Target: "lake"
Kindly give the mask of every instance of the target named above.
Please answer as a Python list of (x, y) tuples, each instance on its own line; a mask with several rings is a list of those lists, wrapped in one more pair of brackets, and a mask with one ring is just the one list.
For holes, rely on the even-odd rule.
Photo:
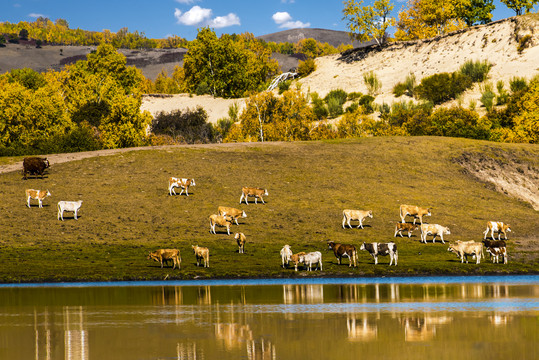
[(483, 277), (445, 277), (249, 280), (237, 280), (52, 284), (0, 285), (0, 359), (359, 359), (539, 359), (539, 276)]

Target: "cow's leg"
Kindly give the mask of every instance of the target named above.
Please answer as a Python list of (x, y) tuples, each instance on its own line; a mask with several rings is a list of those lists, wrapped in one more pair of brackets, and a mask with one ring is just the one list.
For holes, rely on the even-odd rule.
[(484, 239), (486, 239), (487, 238), (488, 230), (489, 232), (488, 226), (484, 233)]
[(443, 237), (443, 232), (440, 236), (442, 243), (443, 244), (445, 244)]
[(258, 197), (256, 195), (255, 197), (255, 204), (256, 206), (257, 202)]
[[(398, 233), (398, 229), (396, 228), (395, 230), (394, 237), (396, 237)], [(401, 236), (402, 238), (402, 233)]]
[(39, 208), (40, 208), (44, 207), (42, 205), (42, 199), (38, 199)]
[(31, 197), (29, 196), (28, 195), (27, 201), (27, 205), (30, 209), (31, 208), (30, 201)]
[(346, 217), (347, 216), (343, 215), (342, 226), (343, 230), (345, 227), (346, 221)]
[(364, 219), (359, 219), (359, 224), (358, 228), (362, 227), (360, 228), (363, 229), (362, 220)]
[(322, 261), (320, 258), (319, 263), (320, 267), (320, 271), (324, 270), (322, 268)]
[(227, 234), (230, 235), (230, 226), (227, 226)]
[(435, 243), (435, 239), (437, 235), (438, 234), (434, 234), (433, 237), (433, 241), (431, 242)]
[(238, 225), (239, 225), (237, 218), (234, 218), (234, 220), (237, 226)]
[[(408, 237), (411, 238), (412, 233), (409, 229), (408, 233)], [(401, 232), (401, 236), (402, 238), (402, 234)]]
[(262, 197), (260, 197), (261, 200), (264, 205), (265, 203)]
[(375, 266), (378, 262), (377, 259), (377, 256), (375, 255), (373, 255), (375, 262)]

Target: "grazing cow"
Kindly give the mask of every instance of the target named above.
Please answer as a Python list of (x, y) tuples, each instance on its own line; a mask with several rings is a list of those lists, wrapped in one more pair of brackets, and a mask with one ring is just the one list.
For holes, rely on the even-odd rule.
[(293, 254), (290, 246), (288, 245), (284, 245), (280, 252), (282, 263), (282, 267), (288, 266), (288, 264), (291, 260), (291, 258)]
[(304, 262), (304, 257), (306, 253), (304, 252), (299, 252), (299, 253), (291, 255), (290, 260), (294, 263), (295, 269), (295, 271), (298, 271), (298, 264)]
[(316, 263), (316, 267), (315, 270), (317, 270), (319, 266), (320, 267), (320, 271), (322, 271), (322, 256), (321, 252), (318, 251), (312, 252), (303, 255), (303, 261), (308, 271), (312, 271), (312, 265)]
[(401, 222), (405, 224), (405, 218), (406, 216), (410, 216), (414, 217), (413, 225), (414, 223), (415, 225), (416, 219), (419, 219), (421, 224), (423, 224), (422, 220), (423, 216), (431, 216), (431, 212), (430, 209), (426, 208), (422, 208), (417, 206), (409, 205), (400, 205), (400, 212)]
[(215, 229), (216, 225), (222, 227), (226, 227), (227, 229), (227, 234), (230, 235), (231, 217), (227, 216), (213, 214), (209, 217), (210, 225), (210, 233), (216, 234), (216, 230)]
[[(485, 245), (484, 246), (485, 249), (490, 247), (495, 248), (505, 248), (506, 246), (506, 242), (503, 240), (484, 240), (481, 242)], [(491, 256), (490, 253), (489, 256)]]
[(219, 206), (218, 209), (218, 214), (221, 215), (226, 215), (231, 216), (237, 225), (239, 225), (237, 219), (240, 217), (245, 218), (247, 217), (246, 213), (242, 210), (237, 209), (232, 207), (223, 206)]
[(375, 265), (379, 263), (377, 259), (378, 255), (386, 256), (389, 255), (390, 257), (390, 261), (389, 266), (391, 266), (394, 260), (396, 266), (397, 266), (398, 256), (397, 246), (394, 242), (384, 243), (365, 243), (364, 241), (359, 250), (365, 250), (369, 252), (371, 256), (373, 256), (375, 263)]
[(254, 197), (255, 199), (255, 204), (257, 204), (257, 199), (261, 200), (264, 205), (265, 203), (263, 199), (263, 196), (268, 196), (268, 192), (267, 189), (258, 188), (250, 187), (242, 187), (242, 194), (240, 198), (240, 205), (245, 198), (245, 202), (248, 206), (248, 197)]
[(472, 256), (476, 258), (476, 264), (479, 264), (482, 255), (483, 249), (483, 243), (478, 243), (474, 241), (470, 241), (464, 242), (457, 240), (456, 243), (452, 244), (450, 242), (449, 246), (448, 251), (455, 253), (461, 260), (461, 263), (463, 263), (465, 258), (467, 264), (468, 262), (467, 256)]
[(396, 237), (398, 233), (402, 238), (403, 236), (401, 232), (406, 231), (409, 238), (411, 237), (413, 231), (417, 229), (419, 226), (414, 224), (406, 223), (401, 223), (397, 222), (395, 228), (395, 232), (394, 237)]
[(168, 260), (173, 260), (173, 271), (177, 264), (179, 270), (181, 269), (180, 264), (181, 266), (181, 262), (180, 251), (177, 249), (159, 249), (153, 252), (149, 252), (147, 259), (152, 259), (160, 263), (162, 269), (164, 263)]
[(510, 226), (509, 224), (505, 224), (502, 222), (489, 221), (488, 223), (487, 221), (487, 228), (484, 233), (484, 238), (485, 240), (489, 231), (491, 232), (491, 237), (494, 241), (494, 233), (497, 232), (498, 234), (498, 240), (500, 240), (500, 237), (503, 232), (506, 241), (507, 240), (507, 236), (506, 232), (511, 232)]
[(44, 200), (47, 196), (51, 196), (50, 192), (47, 190), (42, 190), (26, 189), (25, 193), (26, 193), (27, 202), (27, 206), (30, 208), (31, 207), (30, 202), (31, 199), (38, 200), (39, 208), (40, 208), (44, 207), (42, 206), (43, 198)]
[(373, 215), (372, 210), (343, 210), (343, 214), (342, 227), (345, 228), (345, 224), (347, 224), (349, 228), (353, 228), (352, 227), (350, 223), (351, 220), (359, 221), (359, 226), (358, 224), (357, 228), (363, 228), (362, 221), (367, 217), (373, 218)]
[(187, 196), (189, 196), (188, 191), (189, 187), (192, 186), (196, 186), (195, 181), (194, 179), (182, 178), (170, 177), (169, 180), (169, 185), (168, 189), (169, 191), (169, 195), (176, 195), (174, 188), (178, 187), (182, 189), (179, 195), (181, 195), (185, 189), (185, 191)]
[(59, 201), (57, 205), (58, 210), (57, 219), (63, 221), (63, 215), (64, 211), (67, 211), (74, 212), (74, 219), (77, 220), (77, 215), (80, 208), (82, 204), (82, 200), (78, 200), (80, 201)]
[(34, 175), (40, 175), (43, 179), (45, 169), (50, 167), (50, 163), (46, 158), (36, 157), (28, 157), (23, 159), (23, 179), (27, 180), (27, 174)]
[(343, 256), (347, 256), (349, 259), (349, 267), (353, 266), (356, 267), (357, 265), (357, 251), (355, 245), (336, 243), (332, 241), (328, 241), (328, 247), (334, 251), (334, 254), (338, 261), (339, 266), (341, 264), (341, 260)]
[(508, 261), (507, 256), (507, 252), (506, 247), (486, 247), (486, 252), (490, 254), (492, 258), (493, 263), (499, 263), (499, 258), (501, 255), (504, 264), (507, 264)]
[(439, 235), (443, 244), (445, 244), (443, 237), (443, 235), (449, 235), (450, 231), (448, 227), (446, 227), (436, 224), (422, 224), (421, 226), (420, 224), (421, 234), (421, 242), (427, 243), (426, 239), (428, 235), (433, 235), (433, 244), (435, 241), (435, 239), (437, 235)]
[(244, 234), (242, 233), (236, 233), (234, 237), (239, 247), (238, 253), (244, 253), (244, 246), (246, 242), (246, 238)]
[(209, 267), (209, 249), (206, 247), (200, 247), (197, 245), (192, 245), (193, 250), (196, 258), (197, 266), (200, 266), (200, 262), (202, 259), (204, 263), (204, 267)]

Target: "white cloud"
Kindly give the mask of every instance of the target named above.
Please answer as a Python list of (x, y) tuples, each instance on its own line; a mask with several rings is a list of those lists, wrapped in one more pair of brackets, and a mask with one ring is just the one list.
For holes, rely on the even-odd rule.
[(31, 13), (27, 15), (30, 17), (35, 18), (44, 17), (42, 18), (47, 18), (47, 16), (42, 14), (36, 13)]
[(276, 24), (278, 24), (280, 28), (292, 29), (293, 28), (303, 28), (310, 27), (310, 23), (304, 23), (298, 20), (294, 21), (293, 20), (293, 19), (288, 12), (278, 12), (274, 14), (273, 13), (272, 18)]
[(202, 25), (206, 23), (210, 20), (212, 14), (212, 10), (199, 7), (200, 6), (193, 6), (188, 12), (182, 13), (179, 9), (175, 9), (174, 15), (176, 18), (178, 23), (183, 25), (192, 26)]
[(289, 14), (288, 12), (278, 12), (272, 15), (272, 19), (278, 24), (282, 24), (288, 21), (292, 20), (292, 18)]
[(181, 4), (190, 4), (195, 2), (195, 0), (174, 0), (177, 2)]
[(295, 3), (295, 0), (281, 0), (281, 3)]
[(229, 15), (214, 18), (210, 23), (210, 27), (218, 28), (222, 28), (231, 26), (236, 25), (241, 25), (239, 17), (235, 14), (233, 13), (227, 14)]
[[(186, 12), (183, 12), (176, 8), (174, 14), (175, 18), (177, 19), (177, 23), (189, 26), (209, 26), (215, 28), (222, 28), (240, 24), (240, 19), (235, 13), (230, 13), (225, 16), (220, 16), (213, 18), (213, 14), (211, 9), (202, 8), (196, 5)], [(188, 0), (181, 0), (186, 1)]]

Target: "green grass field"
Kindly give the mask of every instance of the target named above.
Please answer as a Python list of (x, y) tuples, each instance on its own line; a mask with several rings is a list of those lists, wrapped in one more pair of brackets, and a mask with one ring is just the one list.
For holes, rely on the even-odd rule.
[[(537, 165), (539, 149), (536, 145), (501, 144), (461, 139), (425, 137), (379, 137), (343, 141), (248, 144), (173, 147), (162, 150), (151, 149), (52, 165), (46, 178), (23, 180), (20, 172), (0, 174), (1, 191), (0, 282), (88, 281), (313, 276), (380, 276), (442, 274), (537, 273), (539, 269), (537, 228), (539, 215), (529, 204), (504, 195), (466, 173), (454, 159), (464, 152), (489, 152), (493, 148)], [(493, 264), (483, 259), (481, 264), (461, 264), (455, 255), (447, 251), (447, 241), (464, 240), (482, 240), (487, 220), (503, 221), (512, 225), (508, 243), (509, 265)], [(395, 224), (399, 219), (399, 204), (417, 205), (432, 208), (432, 216), (424, 218), (428, 222), (448, 226), (452, 234), (445, 237), (446, 243), (421, 244), (419, 230), (410, 238), (393, 238)], [(364, 242), (396, 242), (399, 250), (399, 265), (388, 268), (389, 257), (380, 257), (377, 267), (367, 252), (359, 252), (359, 266), (355, 269), (337, 263), (332, 251), (327, 250), (327, 240), (358, 245)], [(208, 216), (216, 212), (219, 205), (233, 206), (245, 210), (248, 216), (230, 231), (245, 233), (248, 241), (244, 254), (239, 254), (233, 235), (227, 236), (223, 227), (217, 235), (210, 234)], [(279, 252), (284, 244), (289, 244), (294, 251), (322, 251), (324, 270), (310, 273), (281, 268)], [(181, 250), (182, 266), (181, 271), (164, 268), (146, 258), (148, 252), (159, 248), (177, 248)], [(341, 229), (342, 209), (372, 209), (375, 217), (364, 222), (364, 229)], [(242, 185), (268, 188), (267, 205), (238, 205)], [(189, 190), (190, 196), (168, 196), (168, 176), (195, 178), (197, 185)], [(57, 220), (56, 203), (60, 200), (80, 200), (84, 201), (77, 221), (71, 213), (67, 213), (64, 222)], [(53, 196), (44, 200), (44, 208), (39, 209), (36, 201), (30, 210), (25, 203), (25, 188), (49, 189)], [(210, 268), (196, 268), (191, 244), (210, 247)]]

